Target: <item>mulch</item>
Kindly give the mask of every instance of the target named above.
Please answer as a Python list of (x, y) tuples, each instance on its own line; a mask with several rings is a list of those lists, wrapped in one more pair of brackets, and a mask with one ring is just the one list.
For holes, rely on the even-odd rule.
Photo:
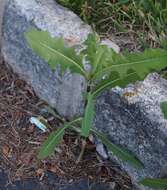
[(87, 177), (89, 180), (112, 183), (116, 190), (131, 190), (131, 182), (128, 176), (118, 168), (115, 164), (108, 160), (104, 160), (97, 155), (94, 145), (90, 143), (88, 145), (82, 161), (77, 166), (76, 163), (80, 150), (81, 144), (80, 139), (74, 132), (68, 132), (65, 136), (59, 147), (55, 149), (55, 153), (47, 159), (41, 161), (37, 159), (37, 153), (41, 144), (47, 137), (48, 133), (44, 133), (33, 125), (31, 124), (29, 120), (31, 116), (41, 116), (45, 118), (51, 126), (55, 129), (61, 125), (53, 116), (49, 114), (45, 108), (47, 104), (36, 96), (32, 88), (15, 74), (13, 72), (11, 68), (1, 60), (0, 63), (0, 133), (0, 168), (4, 169), (7, 172), (10, 184), (11, 183), (16, 180), (22, 180), (34, 177), (38, 177), (41, 181), (45, 179), (45, 174), (48, 170), (58, 176), (63, 177), (69, 180), (76, 181)]

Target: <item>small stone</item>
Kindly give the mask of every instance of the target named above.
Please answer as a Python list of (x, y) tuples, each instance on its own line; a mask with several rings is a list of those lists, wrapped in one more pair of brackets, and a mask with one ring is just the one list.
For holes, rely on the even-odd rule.
[(96, 143), (96, 150), (99, 154), (101, 156), (105, 159), (108, 159), (108, 155), (107, 154), (103, 144), (99, 143)]
[(8, 157), (10, 153), (10, 149), (11, 150), (9, 146), (8, 145), (4, 145), (2, 148), (2, 152), (5, 157)]
[(42, 177), (40, 176), (44, 174), (44, 169), (40, 168), (38, 169), (37, 169), (36, 173), (38, 177)]
[(110, 40), (108, 39), (103, 39), (101, 42), (101, 44), (106, 45), (110, 48), (112, 49), (117, 53), (121, 52), (120, 51), (120, 47)]

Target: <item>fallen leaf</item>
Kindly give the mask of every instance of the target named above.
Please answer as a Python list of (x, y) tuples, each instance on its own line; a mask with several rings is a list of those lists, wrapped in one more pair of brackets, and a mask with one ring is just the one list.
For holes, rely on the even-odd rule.
[(29, 133), (33, 133), (35, 128), (34, 125), (30, 125), (27, 131)]
[(10, 152), (10, 147), (6, 145), (4, 145), (2, 149), (2, 152), (5, 157), (8, 157)]
[(52, 165), (49, 169), (49, 171), (54, 172), (52, 173), (64, 175), (66, 173), (57, 166), (55, 164), (53, 167)]
[(43, 175), (44, 171), (44, 169), (40, 168), (36, 171), (36, 173), (38, 177), (42, 175)]
[(33, 160), (34, 155), (34, 151), (31, 152), (25, 153), (24, 152), (21, 156), (21, 160), (24, 165), (29, 166), (30, 165), (32, 160)]

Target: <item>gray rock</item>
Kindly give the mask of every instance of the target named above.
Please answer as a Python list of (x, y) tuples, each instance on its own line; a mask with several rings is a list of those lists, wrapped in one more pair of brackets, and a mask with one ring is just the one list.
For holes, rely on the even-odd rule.
[[(43, 99), (56, 108), (59, 113), (64, 116), (70, 118), (77, 115), (80, 115), (83, 111), (84, 106), (83, 101), (83, 93), (86, 87), (85, 80), (77, 74), (73, 75), (67, 72), (62, 76), (57, 69), (54, 73), (46, 63), (35, 54), (28, 47), (24, 38), (24, 32), (33, 27), (47, 31), (53, 36), (63, 36), (69, 45), (79, 45), (84, 41), (91, 30), (89, 26), (84, 24), (77, 16), (65, 8), (61, 7), (53, 0), (7, 0), (4, 15), (2, 40), (3, 38), (2, 53), (4, 58), (21, 77), (31, 84), (38, 96)], [(144, 82), (139, 83), (135, 86), (131, 85), (125, 89), (116, 88), (105, 92), (98, 98), (96, 108), (96, 116), (94, 126), (101, 131), (107, 134), (110, 139), (115, 143), (133, 152), (145, 165), (145, 169), (140, 171), (135, 169), (127, 164), (122, 162), (109, 153), (110, 158), (114, 160), (121, 165), (122, 169), (126, 170), (135, 183), (142, 178), (147, 177), (160, 177), (166, 175), (167, 163), (167, 123), (164, 119), (159, 106), (161, 101), (167, 100), (167, 84), (166, 80), (160, 78), (156, 73), (148, 76)], [(100, 146), (101, 154), (104, 154)]]
[(110, 48), (111, 48), (117, 53), (121, 52), (120, 51), (120, 47), (110, 40), (108, 39), (103, 39), (101, 42), (101, 44), (106, 45)]
[[(161, 78), (158, 74), (154, 73), (149, 75), (144, 81), (145, 82), (140, 82), (135, 85), (130, 85), (126, 89), (116, 88), (105, 92), (98, 98), (96, 108), (96, 116), (94, 126), (99, 130), (106, 134), (111, 141), (118, 145), (127, 149), (132, 152), (141, 160), (145, 167), (144, 169), (138, 170), (132, 167), (128, 164), (122, 162), (113, 156), (112, 153), (109, 153), (111, 159), (115, 160), (132, 178), (135, 183), (143, 178), (148, 177), (154, 178), (166, 176), (167, 172), (167, 121), (165, 120), (160, 108), (160, 102), (167, 100), (167, 81)], [(142, 189), (147, 189), (143, 187)]]
[(41, 30), (48, 31), (53, 37), (58, 36), (63, 36), (68, 44), (69, 45), (77, 45), (82, 43), (86, 39), (88, 34), (92, 31), (89, 26), (84, 24), (75, 14), (59, 5), (53, 0), (27, 0), (29, 1), (21, 0), (6, 0), (6, 6), (4, 11), (3, 30), (2, 39), (3, 37), (2, 53), (4, 58), (12, 67), (14, 71), (18, 73), (24, 79), (33, 87), (38, 96), (46, 101), (54, 107), (55, 107), (60, 114), (69, 118), (81, 114), (83, 110), (83, 98), (82, 94), (85, 89), (86, 85), (84, 79), (80, 76), (76, 74), (72, 75), (67, 72), (63, 76), (57, 71), (53, 72), (45, 62), (32, 52), (27, 45), (24, 36), (24, 32), (28, 30), (33, 27), (35, 27)]
[[(86, 87), (85, 81), (83, 77), (76, 74), (65, 73), (63, 76), (57, 71), (53, 72), (45, 62), (40, 58), (28, 47), (24, 37), (24, 33), (31, 28), (34, 27), (44, 31), (48, 31), (53, 37), (63, 36), (68, 46), (72, 46), (79, 47), (91, 31), (91, 27), (83, 23), (79, 17), (67, 9), (59, 5), (53, 0), (13, 0), (7, 0), (4, 12), (4, 16), (2, 30), (2, 54), (7, 63), (11, 65), (14, 71), (33, 87), (37, 95), (44, 100), (57, 109), (60, 114), (65, 117), (71, 118), (82, 114), (84, 105), (83, 101), (83, 93)], [(120, 48), (110, 41), (107, 41), (116, 51)], [(0, 0), (1, 9), (2, 9), (4, 1)], [(0, 18), (2, 21), (2, 12)], [(0, 23), (0, 30), (1, 28), (1, 21)]]
[(3, 14), (4, 8), (5, 0), (0, 0), (0, 49), (1, 47), (1, 37), (2, 35), (1, 36), (2, 30), (2, 26)]

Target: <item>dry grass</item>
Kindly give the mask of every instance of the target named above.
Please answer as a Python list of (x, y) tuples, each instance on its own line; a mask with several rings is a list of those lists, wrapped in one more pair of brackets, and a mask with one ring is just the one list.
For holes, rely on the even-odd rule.
[[(167, 34), (166, 26), (167, 24), (167, 0), (146, 0), (148, 1), (140, 0), (58, 0), (58, 2), (74, 11), (77, 14), (86, 22), (90, 24), (100, 35), (107, 37), (112, 38), (116, 36), (118, 40), (120, 36), (123, 40), (124, 35), (131, 41), (132, 37), (136, 44), (132, 49), (131, 45), (130, 47), (133, 51), (140, 50), (148, 47), (152, 47), (154, 48), (160, 46), (167, 48), (166, 38)], [(120, 45), (123, 47), (124, 43)], [(136, 45), (138, 46), (136, 49)], [(125, 41), (126, 44), (126, 38)]]

